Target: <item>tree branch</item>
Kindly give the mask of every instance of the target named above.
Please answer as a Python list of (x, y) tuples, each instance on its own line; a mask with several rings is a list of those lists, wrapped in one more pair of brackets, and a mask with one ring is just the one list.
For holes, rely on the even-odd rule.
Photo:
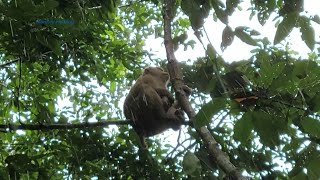
[[(175, 90), (178, 101), (183, 110), (187, 113), (188, 117), (192, 120), (196, 114), (191, 105), (183, 89), (184, 82), (183, 81), (182, 73), (179, 67), (178, 68), (178, 63), (175, 57), (173, 49), (173, 44), (171, 34), (171, 22), (173, 18), (172, 15), (172, 10), (173, 4), (176, 0), (165, 0), (163, 9), (164, 29), (164, 42), (166, 50), (167, 57), (168, 63), (168, 70), (170, 75), (174, 90)], [(232, 179), (242, 180), (246, 179), (236, 167), (230, 162), (229, 158), (226, 153), (225, 153), (220, 149), (218, 144), (209, 131), (206, 127), (202, 127), (197, 130), (196, 128), (197, 132), (203, 141), (208, 153), (214, 162), (219, 165), (220, 168)]]
[(123, 125), (130, 124), (131, 122), (131, 120), (106, 120), (108, 121), (90, 122), (81, 123), (73, 124), (0, 124), (0, 131), (5, 132), (9, 131), (22, 130), (40, 130), (38, 131), (45, 130), (49, 130), (58, 129), (62, 130), (73, 129), (77, 129), (95, 127), (102, 127), (112, 125)]
[(11, 61), (1, 64), (0, 63), (0, 68), (4, 68), (19, 61), (19, 57), (18, 59), (15, 59)]
[[(40, 131), (47, 130), (52, 130), (57, 129), (61, 130), (74, 129), (79, 129), (95, 127), (103, 127), (111, 125), (126, 125), (131, 124), (131, 119), (126, 119), (128, 120), (108, 120), (96, 122), (88, 122), (72, 124), (9, 124), (0, 124), (0, 132), (6, 132), (20, 130), (36, 130)], [(184, 122), (184, 125), (189, 125), (189, 122)]]

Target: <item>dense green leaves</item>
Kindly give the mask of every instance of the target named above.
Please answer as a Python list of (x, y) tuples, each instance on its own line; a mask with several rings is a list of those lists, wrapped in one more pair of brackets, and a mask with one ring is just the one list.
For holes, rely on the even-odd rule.
[[(163, 10), (162, 1), (154, 0), (148, 1), (92, 0), (74, 1), (40, 0), (1, 0), (0, 5), (0, 140), (1, 147), (0, 179), (166, 179), (227, 179), (225, 171), (212, 160), (218, 157), (209, 156), (195, 129), (203, 126), (207, 127), (223, 151), (228, 154), (232, 163), (252, 179), (319, 179), (320, 97), (320, 77), (318, 33), (319, 15), (309, 15), (303, 8), (303, 0), (290, 1), (262, 0), (250, 1), (252, 6), (243, 8), (244, 2), (237, 0), (180, 0), (174, 6), (174, 16), (172, 20), (172, 35), (176, 51), (180, 54), (183, 48), (177, 49), (180, 45), (197, 49), (203, 47), (206, 53), (196, 52), (198, 60), (184, 57), (178, 60), (189, 59), (183, 66), (184, 80), (194, 91), (189, 98), (196, 112), (193, 125), (169, 136), (165, 133), (166, 144), (160, 135), (148, 139), (149, 149), (145, 150), (140, 149), (137, 135), (130, 126), (125, 125), (76, 129), (46, 129), (42, 131), (25, 130), (16, 132), (16, 127), (25, 128), (24, 124), (45, 127), (58, 123), (70, 125), (80, 123), (104, 122), (123, 119), (122, 107), (123, 99), (131, 85), (146, 65), (164, 65), (168, 61), (158, 58), (164, 56), (148, 50), (163, 45), (160, 43), (145, 47), (144, 39), (163, 38)], [(278, 26), (274, 39), (275, 48), (265, 36), (247, 25), (240, 26), (234, 22), (234, 16), (241, 10), (249, 12), (252, 22), (257, 19), (260, 24), (273, 22)], [(232, 48), (234, 36), (254, 48), (250, 58), (228, 64), (229, 59), (224, 59), (217, 46), (221, 45), (222, 50), (228, 47)], [(299, 28), (301, 43), (305, 43), (312, 52), (306, 58), (289, 49), (291, 41), (287, 38), (294, 28)], [(222, 24), (226, 28), (221, 32), (214, 26)], [(218, 33), (222, 38), (221, 43), (212, 37)], [(285, 42), (289, 46), (283, 47), (279, 42)], [(207, 26), (206, 22), (214, 23), (213, 27)]]
[(251, 136), (252, 130), (255, 130), (257, 132), (261, 139), (261, 143), (267, 146), (272, 147), (278, 146), (280, 143), (280, 134), (284, 131), (286, 130), (286, 125), (287, 127), (286, 121), (281, 117), (273, 115), (260, 111), (255, 111), (253, 112), (246, 112), (242, 117), (235, 125), (234, 136), (235, 139), (239, 141), (243, 144), (247, 144), (249, 139)]
[(253, 124), (257, 132), (261, 139), (261, 143), (262, 143), (270, 147), (274, 147), (280, 145), (280, 136), (281, 132), (285, 130), (287, 125), (285, 120), (281, 117), (266, 113), (264, 112), (258, 111), (252, 113)]

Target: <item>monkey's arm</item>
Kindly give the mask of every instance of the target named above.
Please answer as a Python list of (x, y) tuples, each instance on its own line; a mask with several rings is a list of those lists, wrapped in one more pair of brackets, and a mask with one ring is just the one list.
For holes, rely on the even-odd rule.
[(174, 99), (172, 94), (166, 89), (158, 89), (160, 88), (154, 90), (158, 93), (157, 94), (162, 98), (164, 97), (168, 98), (168, 99), (171, 105), (174, 101)]

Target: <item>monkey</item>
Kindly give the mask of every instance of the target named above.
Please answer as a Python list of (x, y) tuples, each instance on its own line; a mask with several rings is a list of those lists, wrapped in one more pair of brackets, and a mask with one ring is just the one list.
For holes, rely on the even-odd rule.
[(173, 95), (168, 91), (167, 86), (169, 79), (169, 74), (159, 67), (146, 67), (135, 83), (131, 88), (124, 102), (124, 114), (126, 118), (131, 120), (133, 128), (139, 136), (141, 144), (144, 149), (147, 148), (145, 138), (156, 135), (163, 132), (168, 129), (178, 130), (185, 121), (184, 116), (184, 112), (178, 106), (174, 101)]

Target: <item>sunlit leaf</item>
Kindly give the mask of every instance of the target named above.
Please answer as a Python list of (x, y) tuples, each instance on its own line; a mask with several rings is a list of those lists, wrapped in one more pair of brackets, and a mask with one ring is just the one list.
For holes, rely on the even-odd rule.
[(116, 88), (116, 82), (112, 81), (110, 85), (110, 92), (113, 93), (115, 92)]

